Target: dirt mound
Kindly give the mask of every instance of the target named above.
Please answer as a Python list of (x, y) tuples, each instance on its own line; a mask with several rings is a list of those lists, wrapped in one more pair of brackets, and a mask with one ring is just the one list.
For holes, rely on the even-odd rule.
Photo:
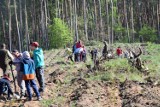
[(48, 83), (54, 82), (52, 83), (58, 84), (56, 83), (61, 83), (62, 85), (63, 81), (63, 80), (66, 75), (66, 74), (63, 70), (57, 69), (55, 71), (49, 74), (49, 76), (48, 80), (49, 78)]
[(117, 90), (113, 84), (113, 86), (109, 86), (105, 83), (99, 82), (94, 83), (96, 82), (87, 81), (84, 79), (80, 78), (76, 78), (71, 81), (71, 86), (73, 86), (75, 87), (73, 91), (71, 93), (69, 102), (76, 102), (75, 105), (77, 107), (112, 107), (110, 106), (116, 107), (120, 107), (121, 105), (121, 101), (119, 95), (119, 90)]
[(153, 86), (149, 84), (143, 84), (136, 82), (130, 81), (126, 81), (120, 85), (120, 95), (122, 99), (123, 103), (122, 101), (122, 106), (125, 107), (160, 107), (160, 87), (158, 86)]

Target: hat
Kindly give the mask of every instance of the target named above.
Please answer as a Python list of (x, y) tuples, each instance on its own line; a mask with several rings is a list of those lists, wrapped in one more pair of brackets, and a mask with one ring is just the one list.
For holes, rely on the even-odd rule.
[(23, 58), (30, 58), (30, 55), (28, 51), (24, 51), (22, 55), (23, 55)]
[(8, 80), (11, 81), (10, 77), (8, 76), (10, 75), (5, 74), (4, 73), (3, 78)]
[(15, 49), (11, 52), (14, 53), (19, 51)]
[(39, 47), (39, 43), (37, 42), (33, 42), (32, 41), (31, 46), (38, 47)]
[(5, 48), (6, 46), (6, 44), (2, 43), (1, 46), (1, 48)]

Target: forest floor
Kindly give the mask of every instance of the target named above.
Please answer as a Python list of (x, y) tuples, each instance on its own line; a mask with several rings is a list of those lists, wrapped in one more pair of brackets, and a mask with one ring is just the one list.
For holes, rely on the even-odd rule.
[[(32, 101), (28, 102), (24, 100), (18, 101), (14, 100), (7, 102), (1, 101), (0, 104), (1, 107), (60, 107), (160, 107), (160, 55), (159, 53), (160, 49), (159, 45), (152, 44), (148, 44), (145, 48), (145, 52), (140, 58), (145, 61), (145, 65), (149, 68), (147, 72), (139, 72), (136, 68), (132, 67), (128, 64), (127, 59), (113, 59), (109, 61), (105, 61), (100, 64), (99, 70), (91, 71), (85, 65), (91, 64), (92, 66), (92, 62), (88, 56), (86, 64), (82, 62), (78, 63), (74, 63), (66, 60), (64, 56), (64, 49), (46, 51), (44, 52), (46, 65), (45, 71), (46, 87), (45, 91), (42, 96), (44, 100), (40, 101)], [(138, 46), (136, 43), (135, 47)], [(115, 47), (118, 45), (114, 46)]]

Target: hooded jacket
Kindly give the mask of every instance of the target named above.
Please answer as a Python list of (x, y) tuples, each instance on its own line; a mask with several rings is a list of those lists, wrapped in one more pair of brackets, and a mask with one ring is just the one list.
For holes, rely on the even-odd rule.
[(44, 67), (44, 59), (43, 50), (40, 48), (36, 48), (33, 52), (33, 57), (35, 65), (35, 68), (42, 67)]
[(23, 80), (33, 80), (35, 77), (35, 66), (34, 62), (30, 57), (30, 55), (28, 51), (24, 51), (26, 52), (23, 52), (23, 55), (22, 64), (24, 76), (23, 74)]
[(23, 80), (31, 80), (35, 78), (35, 68), (34, 61), (32, 59), (28, 58), (24, 58), (23, 60), (23, 64), (24, 70), (23, 71), (24, 75), (23, 76)]

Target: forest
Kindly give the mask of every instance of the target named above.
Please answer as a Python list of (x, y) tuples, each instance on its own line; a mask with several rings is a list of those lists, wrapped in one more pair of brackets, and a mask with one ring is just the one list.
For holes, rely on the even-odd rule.
[(29, 49), (30, 42), (34, 41), (38, 41), (44, 49), (57, 48), (62, 47), (68, 44), (73, 44), (73, 42), (80, 39), (85, 42), (92, 41), (102, 41), (106, 40), (110, 44), (117, 42), (129, 43), (140, 42), (153, 42), (158, 43), (160, 36), (160, 22), (159, 18), (160, 14), (160, 0), (22, 0), (0, 0), (0, 41), (8, 44), (9, 51), (16, 48), (21, 51)]
[[(160, 34), (160, 0), (0, 0), (0, 43), (6, 43), (0, 46), (2, 51), (7, 47), (6, 55), (1, 54), (0, 63), (5, 66), (0, 66), (0, 107), (160, 107)], [(24, 79), (27, 92), (22, 93), (22, 81)], [(9, 71), (8, 75), (4, 75), (2, 71)], [(31, 85), (35, 94), (29, 91)], [(13, 59), (8, 63), (4, 58)], [(10, 57), (8, 58), (9, 52), (11, 52)], [(34, 61), (33, 62), (30, 58), (31, 56)], [(19, 79), (21, 79), (21, 83), (19, 84)], [(7, 84), (2, 83), (5, 80)], [(10, 93), (13, 88), (14, 92)], [(29, 79), (25, 79), (26, 75)], [(14, 55), (14, 60), (11, 56)]]

